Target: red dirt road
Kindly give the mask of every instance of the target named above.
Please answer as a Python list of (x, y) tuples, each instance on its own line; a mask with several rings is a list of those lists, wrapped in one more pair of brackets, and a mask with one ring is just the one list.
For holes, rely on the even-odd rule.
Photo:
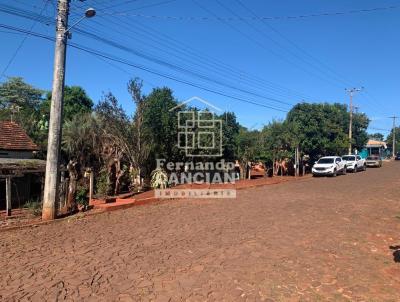
[(37, 301), (75, 300), (81, 301), (324, 301), (400, 301), (400, 263), (395, 263), (389, 245), (400, 245), (400, 162), (385, 164), (383, 168), (332, 178), (316, 178), (238, 191), (238, 199), (200, 200), (180, 200), (170, 201), (40, 226), (34, 228), (0, 232), (0, 301), (28, 300)]

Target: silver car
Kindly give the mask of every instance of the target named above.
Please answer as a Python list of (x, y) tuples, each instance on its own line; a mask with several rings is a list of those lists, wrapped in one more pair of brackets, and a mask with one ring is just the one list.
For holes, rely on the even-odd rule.
[(368, 156), (366, 159), (366, 165), (369, 167), (382, 167), (382, 161), (380, 157), (378, 156)]

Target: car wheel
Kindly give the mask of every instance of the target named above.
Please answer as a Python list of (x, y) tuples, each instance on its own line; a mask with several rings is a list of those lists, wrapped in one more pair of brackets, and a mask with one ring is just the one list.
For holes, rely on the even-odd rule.
[(364, 163), (363, 170), (364, 171), (368, 170), (367, 169), (366, 165)]
[(337, 170), (335, 169), (332, 175), (332, 177), (336, 177), (337, 175)]
[(344, 169), (342, 171), (342, 175), (346, 175), (347, 173), (347, 169), (345, 166)]
[(356, 166), (354, 166), (353, 173), (357, 173), (358, 171), (358, 167)]

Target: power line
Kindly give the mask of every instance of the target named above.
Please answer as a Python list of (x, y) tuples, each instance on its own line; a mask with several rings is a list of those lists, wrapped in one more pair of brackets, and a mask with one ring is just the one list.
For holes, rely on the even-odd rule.
[[(270, 25), (265, 22), (266, 21), (261, 19), (263, 18), (256, 16), (251, 19), (258, 20), (260, 20), (267, 26), (272, 30), (279, 35), (288, 42), (303, 53), (308, 57), (315, 61), (317, 63), (324, 67), (322, 68), (313, 64), (313, 66), (330, 78), (331, 78), (338, 82), (343, 83), (347, 85), (349, 83), (347, 80), (343, 79), (341, 75), (340, 75), (335, 71), (320, 60), (314, 57), (303, 49), (290, 40), (277, 30)], [(299, 56), (291, 51), (288, 51), (296, 57), (309, 64), (309, 63), (304, 60), (304, 58), (299, 57)], [(248, 18), (241, 18), (239, 17), (236, 19), (241, 20), (248, 20)], [(217, 16), (215, 16), (215, 20), (225, 19), (224, 18), (220, 18)], [(325, 69), (329, 70), (332, 74), (332, 75), (326, 73)], [(246, 8), (239, 0), (238, 3), (245, 7)], [(375, 9), (370, 9), (372, 10), (378, 10), (382, 8), (377, 8)], [(109, 14), (113, 15), (117, 15), (118, 14), (112, 13)], [(368, 9), (366, 10), (359, 10), (361, 11), (365, 11), (370, 10)], [(389, 7), (392, 8), (398, 8), (396, 7)]]
[[(25, 36), (21, 41), (6, 65), (2, 71), (0, 75), (0, 79), (3, 78), (8, 69), (11, 65), (14, 60), (18, 54), (18, 53), (23, 46), (29, 35), (25, 35)], [(39, 16), (41, 16), (45, 10), (50, 0), (46, 0), (45, 4), (44, 5), (39, 14)], [(35, 20), (30, 27), (29, 30), (32, 31), (36, 24), (37, 24), (38, 20)]]
[[(125, 27), (129, 32), (123, 34), (124, 40), (128, 37), (132, 37), (136, 40), (139, 35), (145, 37), (145, 41), (140, 42), (147, 45), (149, 40), (154, 40), (157, 46), (151, 46), (152, 50), (155, 48), (159, 49), (158, 45), (164, 44), (168, 49), (172, 49), (190, 57), (194, 57), (194, 64), (199, 66), (199, 62), (217, 69), (232, 72), (231, 74), (236, 77), (240, 74), (239, 83), (243, 81), (250, 83), (250, 80), (264, 85), (261, 90), (266, 90), (265, 84), (271, 89), (278, 91), (283, 91), (287, 94), (292, 95), (301, 95), (301, 99), (308, 99), (310, 97), (287, 88), (271, 82), (267, 83), (265, 79), (257, 78), (252, 77), (245, 72), (231, 67), (219, 61), (207, 56), (197, 54), (197, 52), (193, 52), (184, 42), (175, 40), (168, 36), (153, 29), (147, 28), (137, 22), (131, 23), (120, 20), (116, 23), (107, 19), (108, 24), (109, 22), (117, 24), (117, 29), (113, 30), (113, 36), (119, 31), (121, 27)], [(137, 25), (141, 26), (140, 30), (135, 32), (135, 37), (132, 36), (132, 32)], [(97, 22), (99, 28), (104, 25), (98, 22)], [(162, 53), (168, 52), (163, 48)], [(238, 81), (235, 79), (235, 86)], [(128, 21), (132, 21), (130, 19), (126, 18)], [(100, 13), (98, 17), (102, 17)], [(250, 85), (254, 86), (254, 82)], [(223, 78), (226, 78), (225, 74)], [(109, 29), (108, 25), (107, 29)]]
[[(319, 74), (309, 70), (300, 65), (295, 62), (293, 62), (284, 56), (277, 52), (271, 49), (267, 48), (264, 44), (260, 42), (260, 40), (255, 39), (246, 33), (236, 27), (231, 23), (227, 22), (223, 20), (218, 20), (220, 21), (252, 42), (263, 49), (271, 53), (278, 58), (286, 63), (291, 67), (295, 67), (308, 75), (323, 81), (323, 83), (327, 81)], [(192, 0), (192, 2), (211, 15), (215, 17), (218, 17), (215, 12), (214, 12), (198, 2), (197, 0)], [(238, 16), (234, 11), (217, 0), (217, 3), (232, 13), (234, 15)], [(246, 20), (241, 20), (249, 26), (254, 29), (258, 32), (261, 32), (258, 28), (254, 26)], [(267, 36), (267, 38), (279, 46), (279, 47), (288, 52), (288, 50), (283, 47), (276, 41)], [(262, 31), (261, 34), (266, 35)], [(334, 86), (337, 87), (336, 83)], [(298, 58), (295, 54), (294, 56)], [(306, 64), (310, 65), (309, 63)]]
[(111, 8), (114, 8), (124, 5), (135, 2), (140, 1), (138, 0), (128, 0), (120, 3), (116, 3), (112, 5), (103, 7), (102, 6), (101, 10), (107, 10)]
[(248, 17), (223, 17), (191, 16), (187, 17), (183, 16), (171, 16), (135, 14), (128, 14), (125, 12), (108, 13), (111, 15), (117, 15), (124, 16), (137, 17), (151, 19), (175, 20), (180, 21), (237, 21), (250, 20), (248, 21), (257, 20), (278, 20), (303, 19), (315, 17), (334, 16), (338, 16), (342, 15), (364, 13), (382, 11), (398, 9), (400, 6), (388, 6), (386, 7), (381, 7), (352, 10), (336, 12), (327, 12), (308, 14), (303, 15), (285, 16), (270, 16)]
[[(213, 58), (199, 54), (193, 51), (182, 43), (175, 40), (167, 36), (159, 33), (160, 34), (156, 37), (161, 40), (154, 41), (160, 45), (160, 43), (166, 45), (168, 48), (183, 54), (190, 57), (194, 58), (195, 62), (200, 62), (205, 65), (211, 66), (212, 68), (217, 69), (221, 72), (227, 72), (231, 75), (236, 76), (236, 84), (239, 80), (239, 82), (245, 81), (248, 83), (254, 83), (255, 82), (263, 85), (262, 89), (265, 90), (267, 86), (275, 90), (282, 91), (291, 95), (302, 95), (301, 98), (309, 98), (301, 93), (295, 92), (292, 90), (274, 83), (268, 82), (264, 79), (253, 77), (243, 71), (230, 66), (223, 63)], [(132, 26), (141, 26), (140, 30), (144, 32), (150, 34), (144, 37), (148, 40), (153, 38), (151, 37), (158, 33), (157, 31), (147, 28), (142, 25), (138, 24), (130, 24), (127, 28), (129, 27), (132, 31)], [(138, 33), (139, 35), (144, 34), (139, 31)], [(120, 25), (121, 23), (118, 21)]]
[[(147, 67), (130, 62), (124, 59), (119, 58), (96, 50), (85, 47), (75, 43), (70, 42), (69, 45), (71, 47), (102, 58), (136, 68), (171, 80), (197, 88), (219, 95), (237, 100), (243, 102), (270, 109), (277, 111), (283, 112), (287, 113), (289, 111), (276, 107), (270, 106), (265, 104), (242, 98), (223, 92), (200, 85), (186, 80), (177, 78), (171, 75), (165, 74)], [(54, 38), (49, 36), (15, 27), (6, 25), (4, 24), (0, 24), (0, 28), (4, 28), (9, 30), (13, 30), (29, 34), (29, 35), (45, 39), (51, 41), (55, 41)]]
[[(162, 60), (162, 59), (153, 57), (131, 48), (125, 46), (119, 43), (114, 41), (84, 30), (80, 29), (76, 29), (77, 32), (116, 48), (136, 55), (149, 61), (172, 69), (198, 78), (205, 81), (213, 83), (244, 93), (271, 101), (292, 106), (293, 104), (288, 103), (272, 97), (262, 95), (256, 92), (243, 89), (232, 84), (216, 79), (210, 77), (198, 72), (196, 72), (191, 69), (184, 68), (178, 65), (168, 62)], [(10, 12), (15, 13), (19, 16), (27, 17), (30, 18), (31, 16), (27, 14), (20, 10), (16, 12)], [(54, 22), (53, 20), (49, 20), (45, 18), (47, 20), (43, 20), (46, 24)]]
[[(193, 64), (202, 68), (210, 71), (214, 74), (220, 74), (223, 78), (225, 81), (228, 77), (236, 81), (235, 83), (236, 85), (238, 79), (237, 75), (228, 74), (228, 75), (224, 74), (219, 71), (200, 64), (195, 60), (191, 60), (189, 59)], [(276, 99), (269, 98), (270, 101), (273, 101), (282, 104), (290, 106), (293, 106), (293, 104)], [(242, 90), (237, 85), (233, 86), (231, 86), (235, 84), (228, 84), (232, 87), (229, 88), (233, 88), (237, 90)], [(152, 48), (154, 48), (158, 49), (167, 53), (169, 53), (168, 51), (162, 48), (156, 46)], [(257, 93), (252, 92), (251, 94), (264, 98), (264, 97)], [(221, 85), (221, 80), (212, 80), (215, 82)], [(254, 83), (251, 83), (250, 86), (255, 87)], [(265, 87), (260, 87), (260, 89), (264, 89), (265, 91)], [(195, 70), (190, 66), (191, 71)], [(187, 57), (183, 60), (188, 60)], [(213, 67), (216, 67), (209, 64), (207, 64)], [(121, 27), (121, 25), (119, 22), (119, 26)], [(129, 35), (125, 36), (129, 38)], [(226, 83), (222, 84), (226, 86)]]
[[(313, 61), (317, 63), (318, 64), (313, 64), (311, 65), (316, 66), (317, 69), (323, 73), (327, 74), (325, 69), (329, 70), (331, 73), (335, 75), (335, 77), (330, 76), (332, 75), (327, 75), (338, 82), (343, 83), (346, 85), (350, 85), (344, 81), (340, 75), (339, 75), (331, 68), (323, 62), (313, 56), (305, 50), (291, 40), (266, 21), (261, 19), (261, 23), (278, 35), (287, 42), (302, 53), (304, 54)], [(236, 0), (237, 3), (256, 18), (258, 18), (258, 15), (251, 9), (240, 0)], [(307, 62), (305, 59), (300, 57), (301, 60)], [(298, 57), (297, 53), (295, 56)]]
[[(151, 4), (146, 5), (139, 7), (134, 8), (132, 9), (124, 10), (125, 13), (128, 12), (141, 9), (153, 7), (162, 5), (171, 3), (176, 1), (178, 0), (165, 0), (167, 1), (163, 1)], [(111, 6), (107, 8), (112, 8), (112, 6)], [(105, 10), (107, 9), (106, 7)], [(105, 13), (108, 14), (110, 13)]]
[(391, 132), (392, 130), (380, 128), (370, 127), (367, 128), (369, 129), (379, 131)]

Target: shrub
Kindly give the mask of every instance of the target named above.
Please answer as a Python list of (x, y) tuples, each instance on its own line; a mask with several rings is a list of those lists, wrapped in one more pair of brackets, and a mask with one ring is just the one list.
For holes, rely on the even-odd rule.
[(81, 205), (88, 205), (89, 201), (88, 197), (89, 189), (84, 186), (80, 185), (79, 185), (76, 192), (76, 202)]
[(108, 186), (107, 172), (105, 171), (101, 171), (98, 176), (96, 180), (96, 194), (102, 196), (107, 196), (108, 190), (109, 184)]
[(36, 200), (28, 200), (23, 206), (23, 208), (30, 210), (34, 216), (41, 216), (42, 212), (42, 204), (40, 201)]
[(166, 189), (164, 188), (168, 187), (168, 177), (167, 173), (160, 169), (155, 169), (151, 174), (151, 179), (150, 184), (152, 188), (156, 189), (160, 188), (161, 189)]

